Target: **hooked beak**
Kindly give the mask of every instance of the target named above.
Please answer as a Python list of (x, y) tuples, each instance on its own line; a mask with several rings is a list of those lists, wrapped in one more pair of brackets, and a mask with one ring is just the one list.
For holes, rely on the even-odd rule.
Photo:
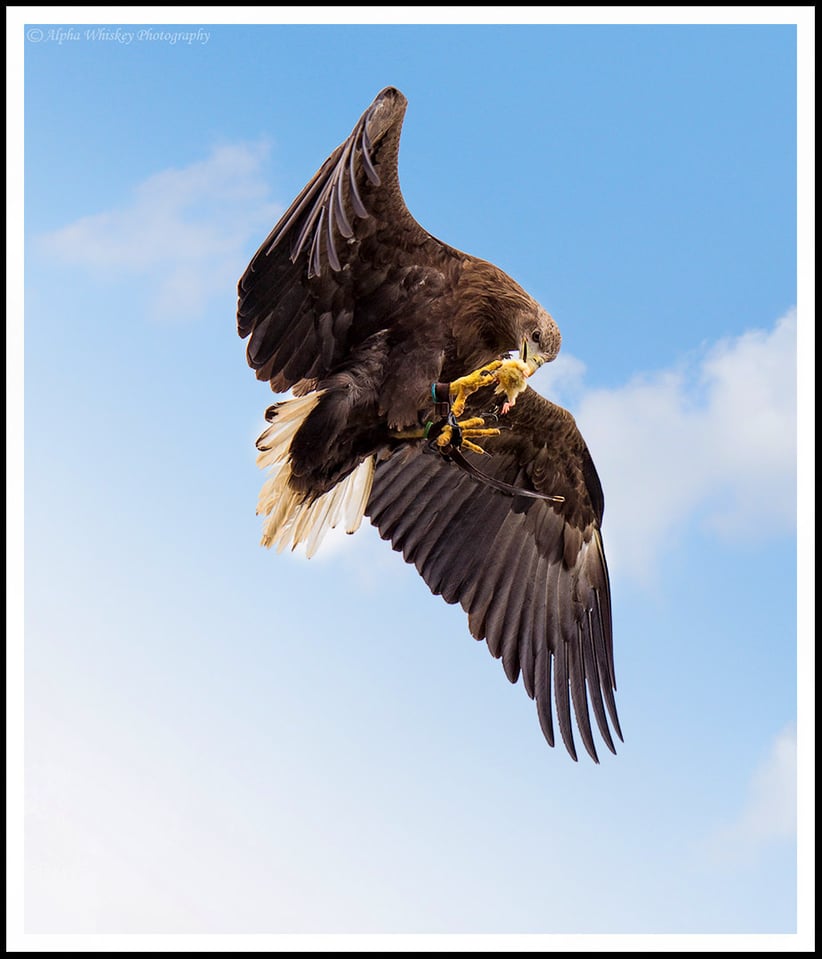
[(523, 340), (520, 352), (520, 358), (522, 362), (529, 366), (531, 373), (534, 372), (545, 363), (545, 359), (538, 353), (533, 353), (529, 351), (527, 338)]

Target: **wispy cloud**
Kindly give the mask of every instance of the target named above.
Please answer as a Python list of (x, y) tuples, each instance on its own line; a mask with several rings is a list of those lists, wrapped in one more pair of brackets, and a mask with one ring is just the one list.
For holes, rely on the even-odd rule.
[(249, 241), (261, 240), (275, 223), (283, 208), (271, 200), (262, 169), (269, 149), (264, 143), (219, 146), (207, 158), (180, 169), (171, 169), (153, 175), (135, 188), (131, 201), (119, 208), (90, 215), (45, 236), (42, 243), (48, 252), (64, 262), (115, 280), (125, 277), (144, 277), (152, 313), (161, 317), (185, 319), (201, 315), (210, 297), (233, 286), (247, 262)]
[[(586, 391), (584, 363), (566, 352), (540, 375), (539, 390), (572, 407), (601, 475), (606, 494), (605, 540), (615, 569), (643, 579), (658, 567), (659, 557), (689, 522), (726, 538), (758, 538), (794, 529), (796, 497), (796, 314), (791, 310), (769, 330), (755, 330), (707, 346), (678, 365), (637, 376), (621, 387)], [(60, 260), (112, 279), (143, 277), (151, 314), (169, 320), (200, 316), (210, 299), (232, 288), (246, 264), (249, 253), (273, 225), (283, 208), (271, 199), (263, 169), (268, 150), (264, 143), (218, 146), (206, 160), (155, 174), (136, 187), (130, 202), (119, 208), (85, 217), (44, 237), (46, 248)]]
[[(653, 578), (665, 553), (675, 549), (689, 523), (725, 540), (749, 542), (793, 531), (796, 518), (796, 314), (791, 310), (769, 330), (755, 330), (711, 344), (676, 366), (635, 377), (622, 386), (605, 390), (585, 390), (585, 364), (569, 353), (541, 371), (536, 386), (545, 395), (572, 408), (600, 473), (606, 496), (605, 538), (612, 571), (642, 581)], [(336, 559), (342, 550), (353, 563), (358, 552), (370, 557), (372, 550), (385, 547), (375, 540), (365, 545), (362, 530), (355, 537), (331, 533), (317, 557)]]
[(796, 837), (797, 821), (796, 803), (797, 751), (796, 728), (792, 725), (780, 731), (770, 746), (769, 750), (751, 776), (738, 816), (703, 842), (711, 858), (731, 864), (749, 863), (766, 845), (783, 840), (791, 841)]
[(539, 386), (546, 395), (575, 395), (574, 412), (597, 465), (606, 493), (605, 532), (609, 554), (618, 559), (613, 568), (640, 578), (651, 575), (663, 553), (690, 522), (722, 537), (750, 541), (795, 529), (796, 485), (796, 314), (791, 310), (769, 330), (755, 330), (715, 343), (680, 365), (639, 376), (618, 388), (584, 391), (578, 362), (571, 357), (556, 379)]

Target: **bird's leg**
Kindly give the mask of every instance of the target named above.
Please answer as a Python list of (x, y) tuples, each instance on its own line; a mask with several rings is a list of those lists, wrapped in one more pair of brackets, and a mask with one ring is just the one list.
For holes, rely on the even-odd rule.
[(433, 442), (441, 452), (452, 446), (466, 449), (472, 452), (482, 454), (487, 453), (484, 449), (472, 441), (481, 437), (498, 436), (501, 431), (497, 428), (487, 428), (483, 417), (475, 417), (457, 422), (455, 415), (451, 414), (449, 419)]
[[(526, 387), (526, 381), (536, 367), (517, 359), (494, 361), (465, 376), (449, 382), (432, 384), (432, 396), (437, 414), (445, 418), (436, 424), (430, 421), (423, 427), (392, 432), (391, 436), (396, 439), (432, 439), (432, 445), (443, 451), (450, 447), (463, 448), (482, 455), (485, 451), (472, 440), (500, 434), (499, 429), (486, 427), (485, 418), (475, 417), (464, 420), (457, 419), (464, 411), (467, 399), (483, 386), (496, 385), (495, 393), (506, 396), (502, 409), (504, 415), (514, 406), (517, 397)], [(432, 437), (431, 431), (435, 424), (438, 430)]]
[(500, 434), (500, 429), (487, 427), (484, 417), (475, 417), (460, 421), (451, 413), (446, 420), (434, 424), (431, 420), (423, 426), (415, 429), (392, 432), (392, 438), (409, 440), (418, 439), (432, 439), (432, 445), (443, 451), (450, 445), (484, 455), (485, 451), (471, 440)]
[(462, 415), (467, 398), (479, 389), (485, 386), (490, 385), (496, 381), (495, 376), (503, 361), (497, 360), (469, 374), (451, 382), (449, 386), (451, 401), (451, 409), (456, 416)]
[(468, 397), (481, 388), (496, 383), (496, 393), (504, 394), (507, 399), (507, 411), (514, 405), (516, 398), (526, 387), (526, 380), (534, 370), (530, 365), (517, 359), (497, 360), (473, 372), (450, 383), (451, 409), (456, 416), (462, 415)]

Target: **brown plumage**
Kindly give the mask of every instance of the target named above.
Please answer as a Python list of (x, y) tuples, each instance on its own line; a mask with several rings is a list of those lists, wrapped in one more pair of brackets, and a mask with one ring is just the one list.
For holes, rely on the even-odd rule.
[[(258, 440), (260, 465), (271, 469), (258, 509), (267, 516), (263, 542), (281, 548), (306, 543), (310, 555), (326, 529), (342, 521), (353, 532), (364, 514), (420, 574), (433, 592), (467, 610), (470, 633), (486, 642), (512, 683), (521, 675), (528, 695), (535, 699), (544, 736), (554, 745), (553, 710), (566, 748), (575, 759), (571, 712), (588, 753), (597, 761), (588, 704), (604, 741), (614, 751), (611, 728), (622, 738), (615, 706), (609, 581), (600, 531), (604, 501), (594, 464), (571, 415), (525, 386), (524, 377), (558, 353), (561, 337), (552, 317), (501, 269), (440, 242), (416, 223), (404, 204), (398, 180), (398, 148), (406, 101), (398, 90), (388, 87), (378, 95), (349, 136), (323, 164), (259, 249), (239, 283), (238, 331), (248, 338), (248, 363), (277, 393), (291, 390), (296, 398), (277, 403), (266, 413), (271, 425)], [(465, 409), (447, 425), (432, 398), (432, 384), (450, 384), (455, 413), (466, 395)], [(475, 372), (518, 349), (526, 365), (513, 361)], [(456, 428), (464, 416), (485, 429)], [(487, 475), (487, 482), (459, 468), (460, 463)], [(466, 452), (478, 445), (489, 455)], [(503, 403), (502, 386), (514, 404)]]

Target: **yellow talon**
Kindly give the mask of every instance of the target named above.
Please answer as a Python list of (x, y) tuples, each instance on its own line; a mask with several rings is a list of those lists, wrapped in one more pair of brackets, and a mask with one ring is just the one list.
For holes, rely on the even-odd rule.
[(479, 389), (496, 381), (495, 374), (504, 361), (497, 360), (465, 376), (451, 382), (450, 389), (453, 398), (451, 408), (455, 416), (459, 416), (463, 412), (467, 398)]
[(481, 447), (468, 440), (463, 439), (462, 444), (462, 448), (472, 452), (484, 455), (487, 455), (486, 451)]
[(451, 443), (452, 435), (452, 430), (451, 426), (446, 425), (436, 438), (435, 442), (438, 447), (442, 448), (447, 446)]
[(465, 376), (451, 382), (450, 390), (453, 397), (451, 408), (455, 416), (461, 415), (468, 397), (482, 387), (496, 383), (496, 393), (505, 395), (509, 406), (513, 406), (517, 397), (526, 387), (526, 381), (533, 371), (532, 367), (518, 359), (497, 360)]
[[(500, 430), (496, 428), (482, 428), (485, 422), (483, 418), (471, 418), (457, 423), (460, 437), (460, 447), (476, 453), (485, 454), (485, 451), (470, 440), (482, 437), (500, 435)], [(441, 450), (452, 444), (453, 436), (453, 426), (445, 425), (435, 441), (436, 444)]]

